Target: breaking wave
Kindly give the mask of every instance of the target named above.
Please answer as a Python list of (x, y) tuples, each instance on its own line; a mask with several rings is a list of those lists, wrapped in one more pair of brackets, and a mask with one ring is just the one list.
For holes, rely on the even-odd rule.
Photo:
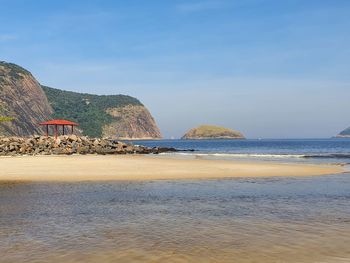
[[(266, 158), (277, 159), (298, 158), (309, 158), (332, 159), (350, 159), (350, 152), (349, 154), (345, 153), (336, 153), (314, 154), (275, 154), (253, 153), (198, 153), (179, 152), (175, 153), (170, 153), (171, 155), (176, 154), (174, 155), (193, 156), (213, 157), (234, 158)], [(169, 155), (169, 153), (164, 153), (165, 155)]]

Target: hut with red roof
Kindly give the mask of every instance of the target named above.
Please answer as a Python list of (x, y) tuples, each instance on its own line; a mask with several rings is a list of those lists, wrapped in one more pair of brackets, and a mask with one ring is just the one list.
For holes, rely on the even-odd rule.
[(54, 119), (56, 120), (52, 120), (40, 123), (41, 126), (46, 126), (46, 135), (48, 138), (49, 134), (49, 126), (53, 126), (54, 128), (54, 134), (56, 139), (58, 135), (59, 126), (60, 127), (62, 127), (62, 135), (65, 135), (65, 127), (71, 127), (71, 132), (73, 135), (74, 131), (74, 126), (79, 126), (79, 124), (77, 123), (66, 120), (58, 119)]

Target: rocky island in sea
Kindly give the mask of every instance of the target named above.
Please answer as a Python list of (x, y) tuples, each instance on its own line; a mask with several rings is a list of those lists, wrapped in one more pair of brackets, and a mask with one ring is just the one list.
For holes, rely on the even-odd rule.
[(346, 129), (339, 133), (336, 137), (341, 138), (350, 138), (350, 127)]
[(241, 132), (234, 130), (218, 126), (212, 125), (201, 125), (201, 126), (194, 128), (190, 129), (186, 134), (182, 136), (182, 139), (245, 139), (245, 137)]

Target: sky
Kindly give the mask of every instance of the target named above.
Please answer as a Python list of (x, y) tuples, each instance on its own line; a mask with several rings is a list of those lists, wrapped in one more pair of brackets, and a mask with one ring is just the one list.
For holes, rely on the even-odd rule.
[(323, 138), (333, 136), (350, 125), (350, 0), (186, 0), (97, 0), (93, 1), (85, 0), (0, 0), (0, 60), (16, 63), (31, 71), (41, 84), (65, 90), (98, 94), (126, 94), (137, 97), (152, 113), (165, 138), (180, 137), (190, 128), (203, 124), (215, 124), (242, 131), (248, 138)]

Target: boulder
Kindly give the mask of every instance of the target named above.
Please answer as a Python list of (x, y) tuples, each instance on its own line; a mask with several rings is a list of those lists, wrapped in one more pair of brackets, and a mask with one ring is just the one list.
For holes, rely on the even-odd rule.
[(0, 155), (4, 156), (21, 155), (27, 154), (32, 155), (46, 155), (55, 154), (59, 155), (63, 154), (67, 155), (74, 154), (99, 154), (103, 155), (108, 154), (149, 154), (151, 153), (156, 154), (164, 152), (177, 151), (173, 148), (158, 148), (160, 147), (150, 148), (138, 145), (128, 144), (122, 142), (105, 139), (84, 137), (79, 137), (75, 135), (65, 135), (57, 138), (51, 137), (37, 136), (29, 138), (13, 137), (0, 137)]

